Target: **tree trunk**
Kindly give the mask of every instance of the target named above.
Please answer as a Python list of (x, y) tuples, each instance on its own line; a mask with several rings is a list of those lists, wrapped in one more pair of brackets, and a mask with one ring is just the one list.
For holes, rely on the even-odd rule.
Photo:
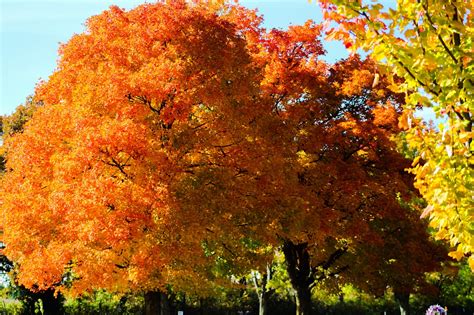
[(395, 292), (395, 298), (397, 301), (399, 305), (400, 313), (402, 315), (410, 315), (410, 309), (409, 298), (410, 294), (408, 293), (399, 293)]
[(315, 281), (310, 262), (310, 258), (307, 247), (308, 243), (295, 244), (289, 240), (284, 240), (283, 247), (283, 252), (285, 256), (286, 264), (287, 269), (291, 284), (296, 294), (296, 315), (309, 315), (312, 313), (311, 298), (311, 289), (310, 287), (313, 283)]
[(53, 289), (49, 289), (45, 291), (43, 291), (38, 294), (40, 299), (42, 300), (43, 308), (43, 312), (44, 314), (53, 315), (58, 315), (63, 314), (62, 305), (62, 301), (60, 293), (58, 293), (55, 297), (55, 290)]
[(160, 292), (161, 298), (160, 297), (161, 307), (161, 311), (160, 315), (171, 315), (172, 312), (171, 309), (170, 301), (166, 293)]
[(267, 313), (267, 297), (265, 293), (260, 293), (259, 295), (258, 293), (259, 305), (259, 315), (266, 315)]
[(144, 297), (145, 301), (145, 315), (161, 315), (161, 293), (157, 291), (150, 291), (146, 292)]
[(265, 273), (261, 274), (258, 272), (252, 272), (252, 278), (255, 290), (258, 297), (259, 303), (259, 315), (267, 315), (267, 307), (268, 301), (272, 295), (276, 291), (272, 288), (269, 288), (268, 285), (273, 275), (273, 270), (271, 264), (267, 264)]
[(301, 285), (297, 290), (296, 293), (296, 315), (310, 315), (312, 311), (311, 298), (311, 292), (308, 286)]
[(201, 315), (205, 315), (205, 311), (204, 313), (205, 307), (205, 302), (203, 298), (199, 298), (199, 306), (200, 306), (199, 310), (199, 314)]
[(266, 315), (267, 312), (266, 301), (264, 301), (263, 296), (258, 295), (260, 296), (258, 296), (259, 300), (259, 315)]
[(145, 315), (170, 315), (172, 312), (172, 310), (169, 299), (166, 293), (159, 291), (149, 291), (145, 293)]

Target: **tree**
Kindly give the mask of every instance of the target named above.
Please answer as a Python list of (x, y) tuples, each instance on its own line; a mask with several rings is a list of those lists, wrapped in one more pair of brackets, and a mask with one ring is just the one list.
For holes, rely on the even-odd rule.
[(268, 314), (268, 301), (271, 296), (274, 293), (275, 289), (270, 287), (270, 282), (272, 279), (273, 274), (273, 270), (272, 265), (267, 265), (266, 271), (263, 273), (256, 271), (251, 271), (251, 281), (253, 282), (254, 288), (258, 298), (259, 304), (259, 315), (264, 315)]
[[(249, 112), (248, 91), (254, 82), (249, 56), (236, 28), (205, 5), (188, 5), (183, 0), (166, 3), (148, 4), (127, 12), (116, 7), (88, 20), (86, 32), (75, 36), (61, 48), (58, 69), (37, 91), (35, 97), (46, 103), (34, 115), (23, 131), (5, 142), (8, 149), (7, 172), (2, 180), (2, 213), (5, 219), (5, 254), (18, 264), (18, 282), (36, 290), (46, 290), (52, 287), (67, 290), (64, 280), (66, 273), (72, 281), (71, 290), (78, 293), (97, 288), (105, 288), (116, 291), (135, 289), (148, 292), (145, 297), (157, 297), (166, 284), (180, 285), (183, 268), (194, 274), (207, 259), (204, 253), (200, 227), (186, 224), (195, 213), (175, 215), (174, 195), (169, 192), (171, 185), (199, 166), (194, 161), (213, 166), (212, 154), (223, 151), (227, 141), (235, 141), (246, 135), (239, 130), (250, 122), (235, 119), (244, 112)], [(156, 312), (153, 302), (149, 301), (150, 312)]]
[[(394, 232), (383, 228), (385, 221), (405, 222), (413, 220), (402, 203), (415, 196), (411, 177), (403, 171), (410, 163), (395, 151), (395, 144), (389, 139), (398, 132), (397, 121), (403, 96), (389, 91), (387, 79), (379, 76), (379, 83), (374, 85), (374, 77), (378, 70), (372, 61), (353, 57), (331, 66), (317, 59), (324, 52), (319, 41), (320, 27), (310, 22), (304, 25), (292, 27), (287, 31), (273, 30), (268, 33), (261, 33), (251, 30), (247, 35), (249, 51), (253, 52), (254, 61), (262, 72), (259, 100), (266, 105), (264, 113), (256, 119), (253, 152), (258, 152), (257, 157), (249, 159), (240, 153), (235, 160), (235, 172), (228, 174), (228, 168), (220, 168), (196, 170), (188, 179), (194, 187), (179, 195), (183, 205), (193, 205), (187, 211), (210, 214), (218, 222), (212, 231), (238, 239), (248, 237), (260, 243), (280, 247), (285, 255), (289, 278), (296, 294), (297, 314), (311, 314), (311, 290), (318, 283), (353, 269), (353, 273), (360, 273), (364, 266), (356, 263), (361, 253), (373, 255), (367, 257), (368, 261), (381, 254), (388, 233), (405, 233), (404, 228), (394, 227)], [(247, 151), (238, 143), (228, 147), (224, 156)], [(418, 269), (420, 275), (434, 266), (429, 264)], [(401, 252), (394, 252), (394, 256), (406, 263)], [(422, 233), (419, 245), (428, 239), (428, 235)], [(425, 231), (425, 225), (415, 223), (416, 228)], [(368, 243), (373, 247), (371, 251), (363, 251)], [(374, 271), (372, 280), (376, 282), (378, 278)], [(200, 204), (200, 199), (210, 200)], [(426, 247), (429, 253), (434, 247)]]
[[(303, 216), (295, 221), (307, 224), (293, 227), (284, 221), (280, 223), (284, 229), (279, 234), (282, 239), (282, 248), (286, 258), (290, 280), (296, 292), (297, 304), (297, 314), (311, 314), (310, 299), (311, 289), (320, 282), (336, 277), (339, 283), (350, 282), (357, 284), (371, 283), (385, 286), (389, 283), (399, 288), (396, 282), (382, 281), (380, 277), (388, 268), (372, 262), (395, 259), (399, 272), (407, 279), (421, 278), (424, 272), (436, 267), (436, 261), (430, 262), (431, 252), (439, 252), (437, 248), (430, 246), (424, 225), (416, 223), (402, 204), (402, 200), (407, 200), (414, 196), (410, 178), (404, 171), (408, 161), (395, 152), (395, 144), (390, 141), (390, 137), (398, 132), (396, 124), (400, 101), (399, 96), (386, 90), (385, 78), (380, 78), (379, 85), (373, 87), (373, 77), (377, 70), (370, 60), (363, 62), (355, 58), (335, 64), (329, 72), (323, 100), (319, 91), (311, 95), (309, 88), (303, 89), (304, 93), (283, 99), (281, 106), (288, 111), (287, 121), (296, 127), (292, 138), (298, 137), (293, 151), (301, 168), (295, 170), (292, 186), (298, 186), (304, 192), (297, 194), (306, 198), (306, 206), (300, 209), (290, 208), (292, 215)], [(407, 259), (411, 247), (416, 255), (421, 248), (427, 259)], [(402, 243), (399, 233), (417, 235), (412, 244), (406, 239)], [(401, 266), (417, 266), (417, 269), (401, 269)], [(364, 279), (356, 279), (359, 274), (365, 275)], [(287, 87), (289, 96), (295, 92)], [(299, 101), (300, 108), (294, 105)], [(285, 235), (286, 228), (291, 231)]]
[(453, 312), (461, 309), (466, 310), (473, 309), (474, 305), (474, 296), (473, 287), (474, 275), (465, 262), (457, 263), (453, 266), (453, 264), (446, 264), (444, 270), (429, 275), (429, 281), (439, 289), (437, 299), (441, 305), (448, 305), (450, 310)]
[[(429, 291), (432, 287), (426, 280), (426, 273), (441, 270), (441, 264), (448, 261), (447, 251), (442, 244), (434, 243), (428, 234), (426, 222), (417, 221), (417, 213), (413, 210), (409, 210), (400, 218), (385, 218), (378, 227), (384, 240), (384, 247), (379, 247), (369, 243), (362, 245), (353, 265), (366, 266), (367, 270), (348, 273), (342, 277), (348, 277), (347, 282), (353, 283), (359, 288), (367, 292), (380, 296), (390, 287), (400, 308), (401, 314), (410, 314), (410, 294)], [(370, 254), (377, 251), (376, 255)]]
[[(457, 259), (468, 257), (470, 266), (474, 271), (474, 257), (471, 256), (473, 231), (471, 226), (473, 205), (472, 192), (474, 187), (473, 176), (473, 154), (474, 150), (472, 138), (473, 110), (474, 62), (472, 57), (473, 45), (471, 40), (473, 36), (472, 17), (474, 7), (472, 1), (430, 1), (426, 0), (414, 1), (397, 1), (396, 8), (386, 7), (379, 3), (368, 4), (361, 1), (324, 1), (319, 1), (323, 8), (325, 18), (338, 23), (338, 27), (329, 30), (329, 37), (343, 40), (350, 49), (362, 48), (369, 52), (378, 63), (382, 71), (391, 77), (398, 76), (404, 78), (404, 83), (394, 83), (391, 87), (394, 91), (406, 93), (404, 112), (400, 121), (400, 126), (407, 131), (407, 141), (417, 154), (411, 170), (416, 176), (416, 186), (429, 205), (424, 209), (422, 216), (429, 216), (432, 226), (436, 231), (437, 238), (446, 239), (454, 249), (449, 255)], [(439, 122), (436, 128), (428, 126), (414, 116), (416, 109), (433, 110)]]

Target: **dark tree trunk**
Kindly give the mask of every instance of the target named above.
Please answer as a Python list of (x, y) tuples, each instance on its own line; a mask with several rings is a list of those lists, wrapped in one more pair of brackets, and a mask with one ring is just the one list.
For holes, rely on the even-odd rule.
[(26, 315), (35, 314), (35, 304), (37, 300), (37, 299), (30, 296), (23, 296), (22, 298), (21, 296), (22, 310), (21, 314), (23, 315)]
[(298, 288), (296, 292), (296, 315), (310, 315), (312, 311), (311, 298), (311, 291), (309, 287), (303, 284), (301, 284)]
[(157, 291), (149, 291), (144, 294), (145, 305), (145, 315), (161, 315), (161, 293)]
[(172, 312), (170, 303), (167, 294), (163, 292), (157, 291), (147, 291), (144, 296), (145, 300), (145, 315), (170, 315)]
[(205, 307), (205, 302), (203, 298), (199, 298), (199, 306), (200, 306), (199, 310), (199, 314), (201, 315), (205, 315), (205, 311), (204, 313)]
[(397, 301), (399, 305), (400, 313), (402, 315), (410, 315), (410, 309), (409, 298), (410, 294), (409, 293), (405, 293), (395, 292), (395, 298)]
[(44, 314), (53, 315), (58, 315), (63, 314), (62, 303), (62, 297), (59, 292), (55, 297), (55, 290), (53, 289), (48, 289), (48, 290), (38, 293), (38, 297), (42, 300), (43, 308), (43, 312)]
[(172, 311), (170, 301), (166, 293), (160, 292), (161, 298), (160, 300), (161, 304), (161, 311), (160, 315), (171, 315)]
[(312, 311), (311, 302), (311, 286), (315, 281), (310, 262), (310, 257), (308, 251), (308, 243), (295, 244), (289, 240), (284, 240), (283, 247), (283, 252), (285, 256), (286, 264), (287, 269), (291, 284), (296, 294), (296, 315), (310, 315)]

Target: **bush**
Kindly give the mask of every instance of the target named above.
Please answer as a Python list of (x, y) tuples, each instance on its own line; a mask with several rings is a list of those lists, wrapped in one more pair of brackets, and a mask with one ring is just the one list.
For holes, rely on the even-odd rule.
[(0, 297), (0, 314), (3, 315), (3, 314), (7, 315), (18, 315), (22, 314), (22, 305), (19, 300), (7, 299), (2, 297), (1, 299)]
[(134, 314), (141, 315), (143, 312), (143, 308), (144, 302), (143, 297), (134, 295), (116, 295), (102, 291), (97, 291), (89, 295), (84, 295), (76, 299), (68, 299), (64, 305), (66, 314), (75, 315), (84, 315), (82, 314), (96, 315), (106, 314), (113, 315), (123, 315), (121, 314), (130, 315)]

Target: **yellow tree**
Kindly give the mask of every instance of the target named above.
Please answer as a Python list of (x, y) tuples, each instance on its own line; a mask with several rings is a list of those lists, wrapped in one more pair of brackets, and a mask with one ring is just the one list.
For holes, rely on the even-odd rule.
[[(439, 0), (396, 0), (396, 7), (362, 1), (320, 0), (326, 19), (337, 23), (337, 27), (329, 29), (329, 38), (342, 39), (348, 47), (365, 49), (378, 61), (381, 71), (391, 77), (398, 76), (404, 78), (404, 83), (393, 82), (391, 89), (406, 94), (403, 116), (400, 121), (400, 126), (407, 130), (407, 141), (417, 154), (411, 170), (416, 176), (416, 186), (428, 204), (421, 215), (429, 217), (438, 238), (447, 240), (454, 249), (450, 255), (458, 259), (468, 257), (469, 264), (474, 270), (474, 258), (471, 254), (474, 246), (473, 212), (474, 206), (473, 133), (474, 49), (472, 38), (474, 37), (472, 17), (474, 8), (472, 1), (456, 0), (445, 1)], [(418, 109), (435, 111), (439, 123), (436, 127), (428, 126), (413, 116)]]

